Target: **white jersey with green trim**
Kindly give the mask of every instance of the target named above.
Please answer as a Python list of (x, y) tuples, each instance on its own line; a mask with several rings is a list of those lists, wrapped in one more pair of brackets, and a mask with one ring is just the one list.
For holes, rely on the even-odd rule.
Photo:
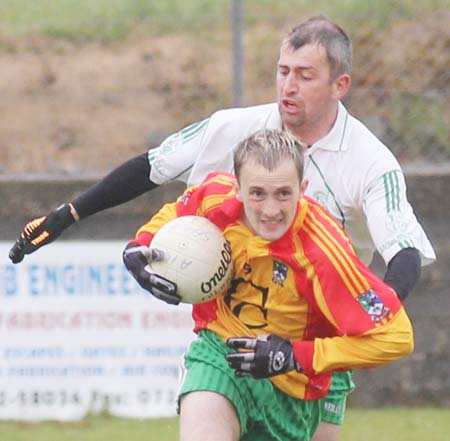
[[(366, 263), (370, 263), (376, 248), (387, 264), (402, 248), (414, 247), (421, 252), (423, 266), (435, 261), (435, 255), (429, 240), (415, 216), (406, 196), (406, 184), (400, 165), (388, 148), (358, 120), (349, 114), (340, 102), (337, 119), (330, 132), (307, 149), (305, 156), (304, 179), (309, 181), (306, 194), (321, 203), (338, 220), (348, 233), (356, 252)], [(276, 102), (253, 107), (222, 110), (215, 113), (209, 118), (193, 124), (170, 136), (158, 148), (148, 151), (151, 170), (150, 179), (159, 185), (172, 180), (181, 180), (190, 185), (198, 184), (212, 171), (233, 171), (232, 152), (238, 142), (259, 129), (281, 129), (282, 125)]]

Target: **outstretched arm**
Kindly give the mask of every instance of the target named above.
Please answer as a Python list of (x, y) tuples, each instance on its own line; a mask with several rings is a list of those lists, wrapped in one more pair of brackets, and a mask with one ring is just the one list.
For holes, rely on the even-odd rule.
[(9, 256), (13, 263), (20, 263), (26, 254), (30, 254), (41, 247), (50, 243), (59, 237), (61, 233), (75, 222), (93, 214), (129, 201), (158, 186), (149, 180), (150, 166), (146, 152), (127, 161), (113, 170), (101, 180), (80, 195), (71, 203), (65, 203), (47, 215), (33, 219), (26, 225), (10, 251)]
[(116, 206), (134, 199), (144, 193), (157, 187), (150, 179), (150, 166), (146, 152), (131, 159), (120, 165), (112, 171), (101, 180), (77, 197), (72, 203), (80, 219), (81, 219), (106, 209)]

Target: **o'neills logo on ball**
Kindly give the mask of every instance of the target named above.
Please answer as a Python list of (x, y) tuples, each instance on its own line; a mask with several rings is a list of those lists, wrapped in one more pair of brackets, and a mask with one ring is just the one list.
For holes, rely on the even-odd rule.
[(227, 274), (229, 268), (232, 260), (231, 257), (231, 247), (229, 242), (225, 240), (223, 248), (221, 252), (221, 258), (219, 262), (219, 266), (213, 276), (206, 282), (202, 282), (201, 287), (202, 292), (206, 294), (210, 293), (217, 287)]

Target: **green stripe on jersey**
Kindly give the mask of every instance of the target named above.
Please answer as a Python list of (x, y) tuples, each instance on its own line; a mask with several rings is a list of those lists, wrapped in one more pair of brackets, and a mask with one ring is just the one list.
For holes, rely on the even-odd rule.
[(181, 130), (182, 137), (183, 139), (183, 143), (187, 142), (194, 138), (208, 123), (209, 122), (209, 118), (206, 119), (192, 124), (188, 126)]
[(386, 173), (382, 176), (384, 185), (387, 212), (398, 211), (400, 208), (400, 190), (399, 179), (398, 175), (401, 171), (397, 170)]
[[(148, 159), (150, 166), (152, 166), (156, 158), (156, 156), (161, 147), (155, 147), (157, 148), (153, 148), (148, 151)], [(193, 167), (193, 164), (191, 164), (177, 175), (172, 178), (172, 180), (176, 180), (191, 171)]]
[(412, 240), (408, 239), (404, 239), (399, 242), (399, 247), (400, 245), (401, 249), (410, 248), (415, 248), (415, 246)]
[(150, 149), (147, 154), (148, 162), (151, 166), (155, 161), (156, 155), (157, 155), (161, 148), (162, 147), (155, 147), (151, 149)]

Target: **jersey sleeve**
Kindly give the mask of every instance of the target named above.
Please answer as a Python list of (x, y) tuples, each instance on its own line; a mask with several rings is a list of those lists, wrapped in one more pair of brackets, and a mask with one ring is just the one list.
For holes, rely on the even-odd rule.
[(150, 180), (156, 184), (160, 185), (175, 180), (180, 180), (186, 182), (188, 177), (201, 149), (202, 141), (209, 124), (209, 118), (192, 124), (165, 139), (159, 147), (150, 150), (148, 156), (151, 169), (150, 176)]
[(386, 264), (401, 250), (407, 248), (415, 248), (420, 252), (423, 266), (432, 263), (436, 257), (430, 242), (414, 213), (412, 207), (407, 199), (405, 179), (400, 169), (394, 169), (384, 173), (375, 179), (369, 186), (364, 196), (363, 205), (369, 230), (376, 247)]
[(142, 245), (149, 245), (153, 237), (161, 227), (176, 217), (192, 215), (197, 216), (206, 216), (206, 211), (213, 211), (214, 207), (221, 206), (222, 199), (217, 197), (217, 195), (228, 194), (233, 188), (234, 177), (229, 174), (211, 173), (201, 185), (193, 186), (188, 187), (177, 199), (175, 202), (166, 204), (145, 224), (139, 228), (136, 234), (136, 241)]
[(300, 239), (302, 246), (299, 258), (308, 275), (307, 279), (298, 278), (298, 291), (307, 297), (317, 321), (311, 315), (308, 335), (304, 340), (294, 342), (294, 354), (306, 374), (315, 374), (338, 369), (351, 369), (377, 366), (398, 359), (412, 351), (413, 347), (413, 334), (411, 322), (395, 292), (369, 269), (354, 253), (342, 230), (337, 228), (330, 217), (318, 208), (312, 215), (306, 218), (303, 224)]
[(317, 338), (313, 341), (298, 341), (293, 343), (295, 357), (302, 368), (304, 373), (308, 375), (314, 375), (333, 370), (350, 370), (380, 366), (396, 360), (411, 353), (414, 347), (412, 325), (403, 307), (390, 321), (361, 336), (341, 336), (326, 338)]
[(149, 246), (153, 237), (160, 228), (165, 224), (171, 220), (177, 217), (176, 202), (173, 203), (165, 204), (149, 221), (140, 227), (136, 233), (135, 240), (141, 245)]

